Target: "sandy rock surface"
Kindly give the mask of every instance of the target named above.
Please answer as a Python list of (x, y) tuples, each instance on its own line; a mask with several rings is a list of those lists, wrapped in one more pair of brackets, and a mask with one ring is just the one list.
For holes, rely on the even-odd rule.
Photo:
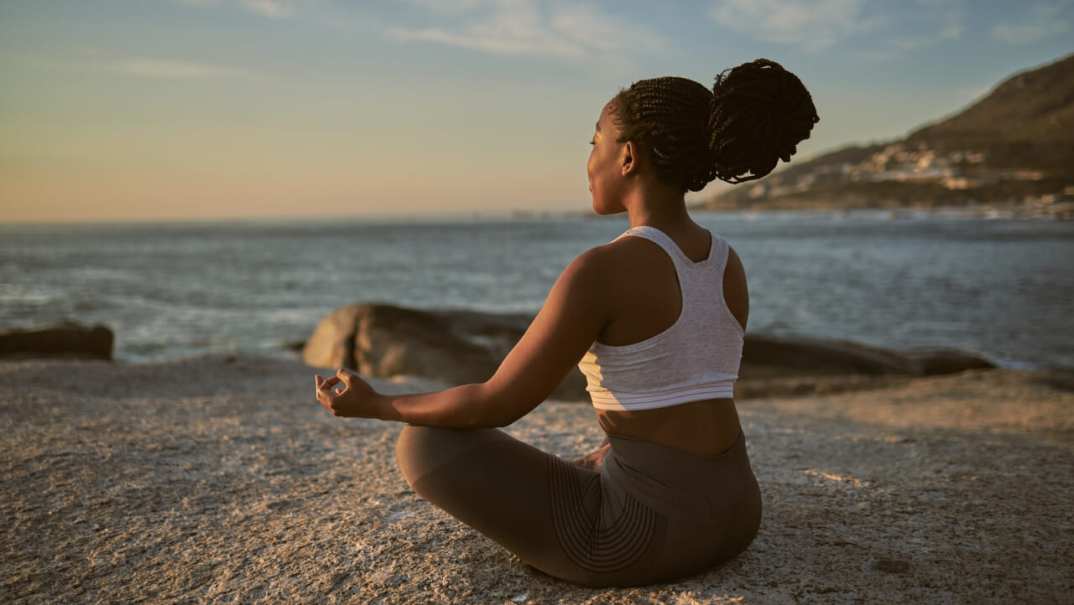
[[(413, 494), (394, 464), (394, 442), (402, 425), (374, 420), (334, 418), (313, 400), (313, 370), (298, 361), (214, 355), (161, 364), (127, 365), (98, 361), (20, 361), (0, 364), (0, 511), (3, 515), (0, 601), (7, 603), (159, 602), (490, 603), (1069, 602), (1074, 570), (1074, 390), (1069, 382), (1047, 376), (999, 370), (917, 379), (882, 389), (791, 399), (758, 399), (738, 403), (747, 444), (765, 499), (760, 535), (743, 555), (718, 569), (675, 583), (623, 589), (579, 588), (526, 567), (508, 551)], [(567, 459), (598, 447), (603, 437), (590, 406), (549, 400), (506, 431)], [(438, 388), (433, 383), (370, 381), (384, 392), (422, 392)]]

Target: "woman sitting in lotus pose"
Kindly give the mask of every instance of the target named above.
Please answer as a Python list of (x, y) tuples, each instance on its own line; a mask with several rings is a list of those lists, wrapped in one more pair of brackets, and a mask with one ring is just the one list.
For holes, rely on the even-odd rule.
[[(334, 414), (405, 422), (396, 444), (396, 460), (405, 479), (419, 495), (516, 554), (523, 562), (550, 575), (587, 586), (635, 586), (684, 578), (726, 562), (747, 548), (759, 532), (763, 499), (751, 465), (733, 397), (750, 303), (743, 264), (726, 239), (696, 224), (686, 212), (685, 191), (699, 191), (715, 177), (735, 184), (767, 175), (781, 158), (786, 163), (819, 119), (808, 91), (797, 77), (770, 60), (758, 59), (720, 73), (712, 90), (688, 78), (664, 77), (641, 80), (618, 92), (600, 111), (587, 164), (593, 211), (601, 215), (627, 212), (630, 227), (613, 240), (581, 253), (561, 273), (528, 329), (487, 381), (422, 394), (382, 395), (351, 371), (341, 370), (332, 378), (315, 377), (317, 400)], [(537, 407), (577, 364), (582, 372), (606, 442), (595, 452), (573, 463), (516, 439), (501, 430)]]

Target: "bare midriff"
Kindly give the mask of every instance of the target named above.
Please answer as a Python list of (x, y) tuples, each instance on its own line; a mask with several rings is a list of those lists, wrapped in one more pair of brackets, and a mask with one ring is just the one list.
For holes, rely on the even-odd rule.
[(628, 411), (595, 409), (600, 426), (610, 435), (658, 443), (673, 448), (687, 451), (705, 457), (717, 456), (733, 446), (741, 428), (734, 400), (730, 398), (719, 398), (694, 401), (662, 408)]

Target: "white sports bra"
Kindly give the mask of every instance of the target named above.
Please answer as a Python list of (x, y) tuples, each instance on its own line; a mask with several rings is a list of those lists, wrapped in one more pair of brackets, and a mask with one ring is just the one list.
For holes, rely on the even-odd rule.
[(682, 309), (676, 323), (662, 332), (641, 342), (616, 346), (594, 341), (577, 365), (585, 377), (592, 404), (596, 409), (615, 410), (637, 410), (664, 407), (701, 399), (733, 397), (733, 386), (738, 377), (744, 340), (744, 331), (725, 303), (722, 286), (729, 245), (727, 241), (710, 232), (712, 242), (708, 256), (700, 262), (691, 261), (667, 234), (652, 226), (640, 225), (628, 229), (612, 241), (628, 236), (644, 237), (660, 245), (673, 261), (681, 289)]

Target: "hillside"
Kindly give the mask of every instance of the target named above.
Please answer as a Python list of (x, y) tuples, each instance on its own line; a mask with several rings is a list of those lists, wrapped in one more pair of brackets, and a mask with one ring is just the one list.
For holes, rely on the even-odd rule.
[(719, 194), (694, 208), (712, 210), (745, 209), (807, 209), (968, 207), (1017, 209), (1022, 212), (1065, 218), (1074, 218), (1074, 108), (1074, 53), (1050, 64), (1017, 73), (1001, 82), (982, 98), (952, 116), (922, 126), (895, 141), (844, 147), (785, 169)]

